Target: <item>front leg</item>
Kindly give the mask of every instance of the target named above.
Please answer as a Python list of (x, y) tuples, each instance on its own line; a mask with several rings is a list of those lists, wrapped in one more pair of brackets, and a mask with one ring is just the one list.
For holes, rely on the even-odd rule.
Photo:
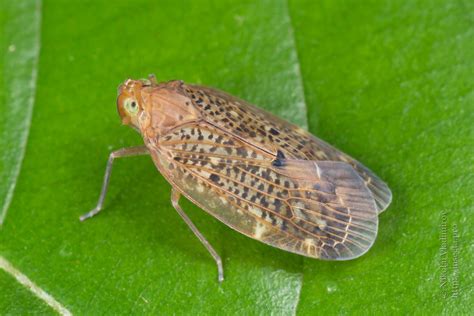
[(222, 282), (224, 279), (223, 267), (221, 258), (210, 244), (200, 232), (190, 219), (181, 208), (179, 204), (179, 199), (182, 194), (173, 188), (172, 190), (171, 199), (172, 205), (188, 226), (197, 237), (203, 245), (208, 251), (214, 259), (217, 265), (218, 273), (218, 282)]
[(110, 153), (105, 173), (102, 187), (98, 202), (95, 208), (80, 217), (80, 220), (83, 221), (94, 216), (101, 211), (105, 197), (107, 192), (114, 159), (117, 158), (135, 156), (149, 154), (147, 147), (143, 145), (143, 146), (130, 147), (117, 150)]

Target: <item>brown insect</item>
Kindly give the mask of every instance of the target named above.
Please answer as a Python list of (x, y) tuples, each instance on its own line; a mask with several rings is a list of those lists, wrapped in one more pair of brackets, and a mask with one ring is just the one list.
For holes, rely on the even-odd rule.
[(385, 183), (359, 162), (298, 127), (231, 95), (211, 88), (187, 84), (180, 81), (157, 83), (153, 75), (147, 80), (128, 80), (119, 87), (117, 106), (123, 124), (129, 125), (142, 134), (145, 146), (119, 149), (110, 154), (101, 193), (97, 206), (90, 212), (82, 216), (81, 220), (92, 217), (101, 210), (108, 186), (113, 160), (119, 157), (150, 154), (157, 168), (172, 186), (171, 201), (173, 206), (217, 262), (219, 282), (223, 280), (222, 262), (219, 256), (179, 206), (179, 197), (183, 195), (210, 214), (237, 231), (269, 245), (291, 252), (309, 257), (327, 260), (347, 260), (362, 256), (372, 245), (377, 235), (378, 214), (386, 209), (391, 200), (391, 192)]

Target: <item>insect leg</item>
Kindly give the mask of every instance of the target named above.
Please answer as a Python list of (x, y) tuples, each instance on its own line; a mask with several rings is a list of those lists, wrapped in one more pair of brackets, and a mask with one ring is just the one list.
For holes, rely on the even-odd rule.
[(92, 217), (101, 211), (103, 204), (108, 188), (111, 173), (114, 159), (117, 158), (135, 156), (149, 154), (149, 152), (146, 146), (138, 146), (132, 147), (124, 148), (111, 152), (109, 156), (105, 173), (102, 187), (99, 199), (97, 204), (95, 208), (87, 213), (81, 216), (80, 219), (82, 221)]
[(220, 257), (214, 249), (210, 244), (200, 232), (190, 219), (181, 208), (179, 204), (179, 199), (181, 195), (177, 190), (173, 188), (172, 190), (171, 199), (172, 204), (175, 209), (185, 222), (192, 231), (198, 238), (214, 259), (217, 265), (218, 271), (218, 281), (221, 282), (224, 280), (224, 275), (222, 261)]

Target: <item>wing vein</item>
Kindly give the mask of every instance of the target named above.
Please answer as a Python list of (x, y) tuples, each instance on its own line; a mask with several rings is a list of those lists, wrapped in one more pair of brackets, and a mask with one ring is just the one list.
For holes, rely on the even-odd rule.
[[(296, 199), (305, 201), (309, 201), (320, 204), (328, 208), (335, 213), (346, 216), (351, 216), (355, 218), (363, 221), (366, 221), (371, 218), (366, 218), (354, 215), (355, 214), (349, 215), (348, 213), (344, 213), (335, 209), (328, 204), (330, 203), (323, 203), (319, 201), (315, 200), (312, 200), (304, 198), (291, 196), (286, 200), (291, 200)], [(300, 208), (313, 213), (320, 214), (320, 213), (310, 209), (298, 207), (299, 208)], [(341, 204), (340, 205), (347, 208), (345, 205)]]
[[(191, 172), (196, 176), (213, 187), (218, 191), (223, 191), (237, 199), (249, 204), (256, 206), (261, 209), (264, 209), (270, 212), (272, 212), (272, 211), (260, 205), (247, 200), (248, 199), (243, 199), (233, 193), (219, 187), (191, 169), (187, 169)], [(320, 240), (322, 236), (320, 235), (316, 235), (316, 234), (305, 229), (290, 220), (286, 220), (286, 221), (299, 230), (305, 232), (318, 240)], [(259, 217), (249, 212), (244, 209), (245, 211), (254, 216), (257, 218)], [(301, 240), (301, 238), (299, 238), (294, 235), (291, 235), (296, 238)], [(269, 225), (271, 225), (271, 223), (264, 221)], [(282, 218), (279, 214), (275, 214), (279, 217)], [(179, 163), (183, 166), (185, 166), (186, 165)], [(284, 216), (282, 220), (285, 220)], [(228, 198), (227, 201), (229, 201)], [(279, 230), (282, 231), (284, 230)]]

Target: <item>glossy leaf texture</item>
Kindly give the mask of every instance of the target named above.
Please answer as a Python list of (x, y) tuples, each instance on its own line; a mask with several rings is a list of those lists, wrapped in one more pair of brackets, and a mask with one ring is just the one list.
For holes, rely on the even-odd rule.
[[(20, 164), (19, 175), (0, 183), (0, 192), (5, 192), (14, 180), (16, 185), (0, 234), (0, 255), (74, 314), (280, 314), (427, 313), (463, 314), (473, 310), (472, 242), (474, 227), (468, 219), (473, 209), (473, 181), (474, 51), (473, 7), (469, 2), (453, 1), (252, 1), (58, 1), (31, 2), (42, 21), (25, 40), (29, 48), (37, 35), (41, 48), (37, 65), (18, 58), (13, 65), (10, 38), (17, 36), (13, 17), (5, 12), (7, 1), (1, 1), (0, 21), (3, 34), (1, 41), (1, 134), (12, 136), (15, 129), (27, 134), (26, 152), (22, 160), (20, 139), (2, 147), (2, 174)], [(226, 280), (218, 285), (215, 264), (170, 205), (170, 185), (157, 173), (149, 156), (117, 160), (103, 213), (81, 224), (77, 218), (96, 204), (109, 151), (143, 143), (137, 132), (121, 126), (115, 108), (116, 88), (126, 77), (142, 78), (154, 72), (160, 80), (180, 79), (223, 89), (300, 125), (364, 163), (389, 184), (393, 193), (393, 204), (380, 216), (378, 238), (368, 254), (349, 262), (323, 262), (283, 252), (236, 233), (183, 199), (182, 206), (223, 258)], [(0, 268), (0, 314), (55, 313), (47, 305)], [(33, 70), (38, 72), (35, 88), (27, 84), (17, 87), (22, 100), (34, 94), (31, 123), (24, 116), (10, 115), (8, 90), (14, 77), (26, 79)], [(8, 2), (9, 10), (17, 10), (17, 2)]]

